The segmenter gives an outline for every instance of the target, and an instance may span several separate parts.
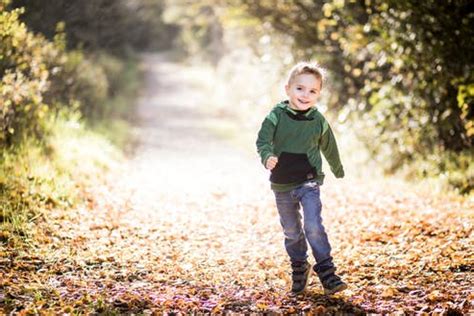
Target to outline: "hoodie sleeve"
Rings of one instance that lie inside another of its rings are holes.
[[[273,140],[276,127],[278,120],[278,118],[275,112],[276,111],[272,111],[264,120],[258,133],[258,137],[256,142],[257,150],[260,156],[262,164],[265,166],[267,159],[271,156],[276,156],[273,152]]]
[[[330,166],[332,172],[336,178],[344,178],[344,170],[340,158],[335,137],[330,126],[325,119],[323,122],[323,132],[320,141],[320,149]]]

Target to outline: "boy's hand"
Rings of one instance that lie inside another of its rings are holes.
[[[272,170],[276,165],[278,162],[278,158],[275,156],[270,156],[267,160],[265,166],[268,170]]]

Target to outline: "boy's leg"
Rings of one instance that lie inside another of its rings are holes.
[[[332,294],[346,289],[347,285],[335,273],[336,269],[331,256],[331,249],[325,229],[322,223],[322,219],[321,215],[322,205],[320,199],[320,194],[319,185],[310,181],[298,189],[296,193],[303,206],[304,220],[304,230],[311,247],[317,263],[314,268],[324,288],[325,294]]]
[[[292,192],[275,192],[277,208],[280,216],[280,220],[285,236],[285,247],[290,258],[292,271],[292,284],[291,291],[296,294],[303,292],[306,288],[309,282],[311,271],[312,271],[311,266],[307,261],[307,245],[301,222],[301,215],[299,211],[299,201],[295,199]]]
[[[280,218],[280,222],[282,226],[285,238],[284,244],[292,264],[296,264],[306,262],[307,258],[307,246],[304,233],[301,222],[301,215],[299,211],[299,201],[295,199],[291,192],[274,192],[275,194],[277,210],[278,210]]]
[[[304,219],[304,231],[310,245],[316,261],[315,271],[319,273],[319,272],[334,268],[333,259],[331,255],[331,247],[324,227],[322,223],[321,210],[322,212],[322,206],[320,198],[320,194],[319,185],[313,182],[306,183],[296,191],[297,196],[300,200],[303,207]]]

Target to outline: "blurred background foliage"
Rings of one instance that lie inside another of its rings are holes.
[[[219,53],[210,53],[219,58],[218,72],[222,72],[222,64],[229,64],[229,55],[234,55],[240,39],[259,58],[247,64],[266,69],[259,74],[262,81],[268,80],[268,72],[277,69],[282,75],[295,60],[316,60],[328,69],[330,74],[329,93],[325,96],[322,107],[334,111],[340,123],[347,126],[342,132],[356,134],[369,151],[369,157],[390,174],[396,171],[413,178],[435,177],[445,179],[462,192],[470,192],[474,187],[474,103],[474,74],[473,70],[474,40],[474,2],[465,0],[428,1],[402,0],[273,0],[223,0],[219,1],[200,1],[192,6],[190,1],[173,2],[174,17],[182,15],[181,19],[173,20],[186,25],[185,29],[198,34],[185,36],[191,46],[201,45],[209,57],[209,40],[199,40],[212,35],[212,29],[222,29],[224,34],[214,39],[222,42]],[[237,58],[238,67],[231,68],[226,84],[230,85],[244,68],[245,60]],[[212,19],[193,20],[201,11],[214,11]],[[251,77],[247,77],[254,86],[259,84]],[[259,104],[254,97],[253,106]]]
[[[136,77],[136,52],[172,49],[174,57],[186,57],[188,62],[212,65],[212,71],[200,74],[210,87],[209,102],[216,105],[221,113],[239,116],[244,128],[257,126],[263,114],[281,97],[285,73],[295,62],[305,59],[316,60],[329,70],[329,79],[319,108],[339,121],[339,134],[358,136],[368,150],[367,160],[381,166],[388,173],[398,172],[413,178],[442,178],[462,192],[470,192],[474,187],[474,82],[473,65],[474,2],[466,0],[425,1],[405,0],[203,0],[199,1],[181,0],[104,0],[90,1],[0,0],[0,107],[0,143],[10,145],[30,136],[40,137],[48,131],[48,122],[64,109],[79,112],[88,121],[112,117],[129,107],[130,101],[118,100],[125,90],[132,92],[138,89]]]
[[[26,9],[21,18],[34,33],[40,33],[50,40],[56,36],[58,22],[66,25],[65,33],[67,48],[72,49],[80,48],[90,52],[104,50],[115,55],[124,56],[131,50],[139,50],[164,49],[169,48],[170,41],[178,30],[172,25],[165,24],[161,18],[164,8],[163,0],[134,0],[130,1],[114,0],[81,1],[59,0],[53,2],[44,0],[15,0],[11,2],[13,8],[22,7]]]
[[[165,49],[170,47],[177,28],[162,21],[163,3],[159,1],[111,1],[107,0],[91,1],[60,1],[0,0],[0,73],[1,77],[0,90],[0,104],[1,108],[0,125],[0,144],[5,145],[13,145],[28,137],[36,137],[41,139],[48,130],[48,125],[60,111],[68,109],[72,112],[77,111],[89,122],[106,118],[127,111],[128,105],[120,104],[125,92],[138,88],[130,80],[137,72],[136,64],[138,51]]]

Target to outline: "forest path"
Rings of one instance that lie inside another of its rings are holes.
[[[333,313],[392,312],[402,310],[409,312],[466,312],[472,307],[473,259],[469,251],[472,246],[473,201],[454,195],[440,195],[393,180],[348,177],[335,181],[331,174],[322,189],[323,217],[333,248],[333,254],[340,274],[349,285],[347,292],[331,297],[324,296],[317,280],[314,276],[306,294],[298,297],[288,296],[289,268],[283,245],[283,236],[267,179],[268,175],[255,154],[238,149],[230,141],[217,137],[208,126],[227,118],[203,114],[207,96],[191,78],[196,78],[193,68],[170,62],[161,55],[147,55],[143,61],[147,71],[146,85],[139,100],[135,130],[137,142],[133,156],[113,174],[108,186],[91,188],[89,208],[76,210],[67,215],[56,213],[57,229],[51,242],[39,250],[39,258],[43,257],[40,270],[24,271],[20,275],[27,279],[34,275],[28,286],[38,290],[51,309],[55,298],[79,311],[111,311],[141,313],[183,311],[217,312],[222,311],[255,311]],[[38,305],[33,297],[29,304]]]

